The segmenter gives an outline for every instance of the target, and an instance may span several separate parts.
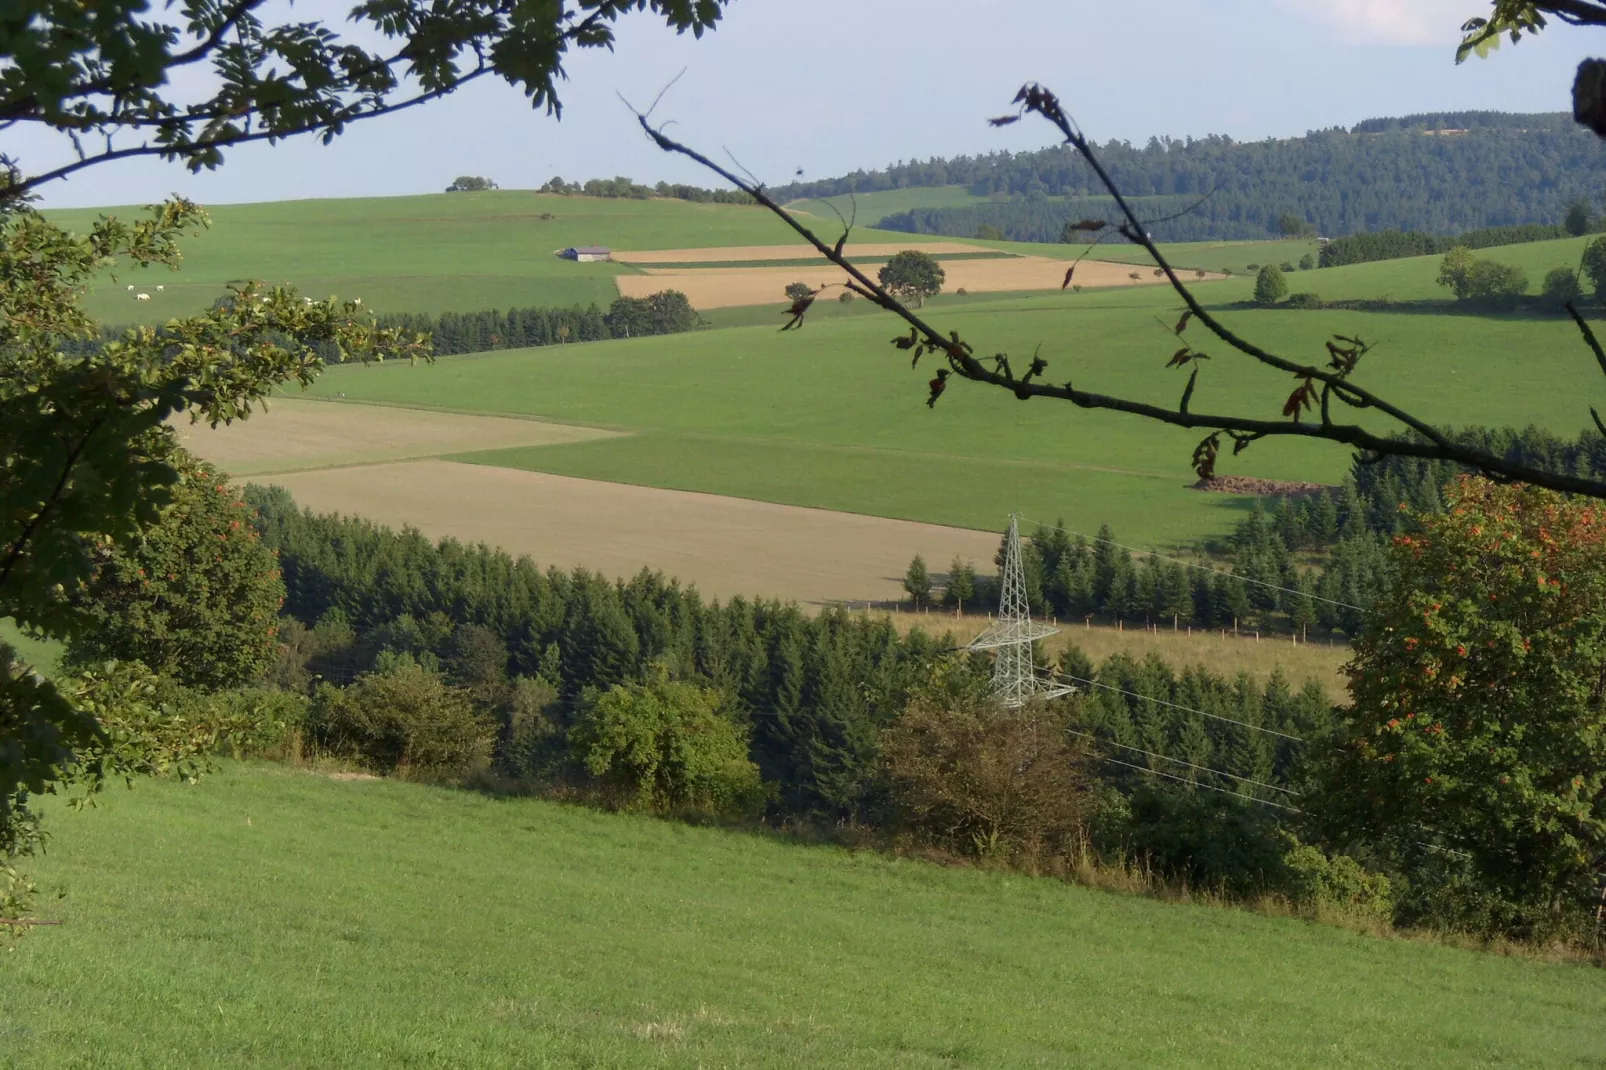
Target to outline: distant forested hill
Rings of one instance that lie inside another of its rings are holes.
[[[1366,120],[1351,129],[1318,130],[1300,138],[1243,143],[1224,136],[1177,140],[1155,138],[1142,147],[1111,141],[1098,151],[1124,193],[1142,200],[1142,214],[1152,219],[1170,215],[1211,194],[1196,210],[1150,228],[1160,241],[1259,239],[1277,233],[1279,216],[1293,214],[1327,237],[1392,228],[1448,234],[1492,226],[1560,222],[1568,203],[1582,196],[1597,205],[1606,181],[1606,147],[1563,113],[1525,115],[1467,112]],[[1046,150],[909,162],[829,180],[793,184],[775,191],[787,197],[818,197],[921,186],[962,185],[981,201],[958,207],[916,209],[890,216],[875,225],[887,229],[970,237],[987,224],[1014,240],[1053,241],[1066,220],[1110,210],[1090,169],[1066,146]]]

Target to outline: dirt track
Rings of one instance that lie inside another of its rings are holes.
[[[791,282],[803,282],[812,286],[843,281],[847,276],[833,265],[810,265],[797,267],[678,269],[647,269],[646,274],[617,276],[615,280],[623,296],[640,297],[667,289],[681,290],[698,309],[784,303],[784,289]],[[943,291],[949,293],[961,288],[973,293],[1060,289],[1070,262],[1040,257],[1012,257],[997,259],[949,261],[942,265],[946,275]],[[1088,288],[1162,284],[1165,280],[1138,266],[1086,260],[1076,268],[1075,282]]]
[[[901,578],[915,552],[922,553],[933,572],[944,572],[955,555],[989,568],[999,537],[989,533],[696,493],[631,486],[457,462],[426,460],[285,474],[271,480],[288,488],[303,506],[360,515],[393,526],[410,524],[430,536],[488,543],[566,569],[578,564],[610,576],[629,576],[646,566],[682,580],[709,596],[759,595],[814,603],[902,598]]]
[[[404,408],[346,404],[340,405],[305,399],[273,399],[267,412],[258,412],[248,420],[214,429],[180,418],[175,424],[181,444],[230,474],[240,476],[405,459],[515,446],[560,444],[614,436],[615,432],[522,419],[434,412]]]

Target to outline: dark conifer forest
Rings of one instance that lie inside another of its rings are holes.
[[[1152,138],[1142,146],[1111,140],[1097,151],[1123,193],[1140,201],[1140,213],[1157,220],[1200,204],[1176,218],[1153,223],[1153,236],[1165,241],[1262,239],[1282,233],[1281,217],[1294,216],[1316,234],[1331,237],[1395,228],[1444,235],[1491,227],[1560,222],[1570,202],[1599,195],[1598,174],[1606,161],[1601,142],[1565,115],[1468,112],[1367,120],[1349,129],[1318,130],[1296,138],[1243,142],[1219,134],[1200,138]],[[821,181],[796,183],[774,191],[786,198],[805,198],[929,186],[960,185],[989,201],[962,207],[917,209],[892,215],[874,224],[884,229],[972,237],[982,225],[997,227],[1009,240],[1057,241],[1066,220],[1109,214],[1109,202],[1092,171],[1067,147],[1055,146],[1036,151],[910,161]]]

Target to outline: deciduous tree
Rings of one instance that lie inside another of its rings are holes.
[[[945,280],[945,272],[937,261],[929,254],[916,250],[905,250],[894,255],[878,273],[878,279],[887,290],[915,303],[917,307],[922,304],[925,298],[939,293]]]
[[[1353,699],[1321,764],[1320,797],[1308,807],[1336,843],[1370,843],[1411,880],[1418,904],[1430,902],[1453,923],[1522,936],[1553,934],[1594,908],[1606,867],[1606,712],[1601,681],[1606,678],[1606,508],[1539,490],[1464,478],[1448,492],[1445,513],[1417,517],[1421,530],[1393,540],[1397,578],[1386,592],[1348,670]]]

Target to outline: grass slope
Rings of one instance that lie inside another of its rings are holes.
[[[322,395],[391,403],[525,414],[639,431],[637,438],[479,455],[469,459],[591,478],[704,491],[996,530],[1010,510],[1088,531],[1105,521],[1141,544],[1174,543],[1229,529],[1246,502],[1192,491],[1189,457],[1199,435],[1116,414],[1085,411],[1058,401],[1019,402],[1004,393],[956,383],[933,412],[922,405],[932,360],[916,370],[889,344],[894,322],[853,307],[787,334],[760,327],[443,359],[432,367],[334,368],[314,389]],[[1286,355],[1323,362],[1322,341],[1333,332],[1353,333],[1377,344],[1359,378],[1436,423],[1542,425],[1571,436],[1586,424],[1598,373],[1564,321],[1441,315],[1229,309],[1222,316],[1239,332]],[[1163,367],[1175,344],[1156,319],[1174,322],[1174,297],[1156,288],[953,303],[930,310],[939,329],[957,329],[983,353],[1006,351],[1023,360],[1041,342],[1051,378],[1071,377],[1083,388],[1174,404],[1186,377]],[[1196,339],[1214,358],[1203,369],[1193,408],[1276,415],[1294,383],[1202,338]],[[1339,481],[1349,466],[1347,449],[1288,440],[1257,444],[1241,457],[1223,459],[1220,470],[1276,478]],[[1251,281],[1236,279],[1199,288],[1218,304],[1247,298]]]
[[[405,197],[315,200],[217,206],[211,209],[212,227],[183,241],[183,270],[132,270],[97,285],[86,300],[90,313],[109,323],[154,322],[204,309],[221,294],[227,281],[249,278],[292,284],[311,296],[359,297],[375,311],[442,312],[597,302],[604,307],[617,296],[614,275],[633,270],[619,263],[577,264],[555,258],[552,251],[572,245],[599,244],[622,250],[693,248],[791,243],[797,236],[762,208],[655,199],[645,201],[534,194],[524,190]],[[57,210],[45,214],[62,225],[83,230],[101,213],[129,217],[139,209]],[[906,236],[869,231],[861,240],[899,240]],[[152,300],[136,303],[125,288],[131,282]]]
[[[190,788],[160,782],[108,793],[94,810],[51,809],[52,849],[34,868],[63,927],[33,931],[6,960],[0,1023],[7,1063],[35,1068],[94,1065],[757,1067],[1273,1067],[1304,1066],[1597,1067],[1606,1036],[1606,977],[1599,971],[1358,936],[1297,921],[1120,897],[1065,885],[596,813],[533,801],[503,801],[389,781],[338,782],[273,766],[244,765]]]

